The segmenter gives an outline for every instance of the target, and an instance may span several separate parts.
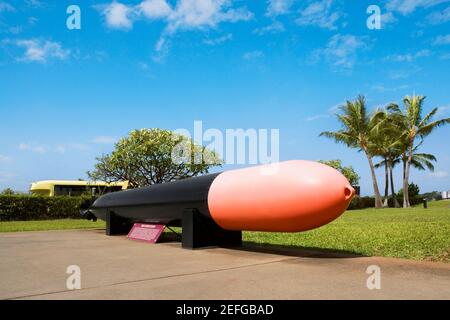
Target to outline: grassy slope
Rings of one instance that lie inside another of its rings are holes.
[[[244,232],[244,240],[259,243],[340,250],[370,256],[376,255],[406,258],[418,260],[429,259],[435,260],[450,261],[450,201],[429,202],[429,208],[425,210],[421,207],[406,209],[371,209],[348,211],[332,223],[317,229],[301,233],[284,234],[279,233]]]
[[[301,233],[282,233],[244,232],[244,240],[260,244],[277,245],[340,250],[365,255],[371,255],[398,257],[419,260],[428,259],[446,261],[450,261],[450,201],[429,202],[429,208],[425,210],[419,207],[408,209],[385,209],[379,210],[371,209],[348,211],[335,221],[321,228]],[[103,221],[69,220],[28,221],[0,222],[0,232],[93,228],[105,228]]]

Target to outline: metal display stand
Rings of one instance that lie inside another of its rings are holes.
[[[204,216],[196,209],[185,209],[183,213],[182,224],[182,247],[186,249],[192,249],[215,246],[223,246],[227,247],[240,246],[242,245],[242,231],[232,231],[224,230],[211,219],[209,219]]]

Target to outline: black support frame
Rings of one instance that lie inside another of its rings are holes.
[[[210,218],[206,217],[200,213],[197,209],[193,208],[194,209],[185,209],[183,213],[182,224],[182,248],[189,249],[193,249],[205,247],[223,246],[224,247],[233,247],[242,245],[242,231],[229,231],[224,229],[219,226]]]

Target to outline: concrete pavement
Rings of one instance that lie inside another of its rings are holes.
[[[450,299],[450,264],[375,257],[366,257],[293,249],[281,249],[261,250],[252,246],[243,250],[216,248],[189,251],[182,249],[180,242],[170,242],[153,245],[129,240],[122,236],[109,237],[104,235],[104,230],[73,230],[61,231],[0,233],[0,299]],[[68,290],[66,285],[68,265],[78,265],[81,270],[81,290]],[[378,265],[381,271],[381,289],[369,290],[365,284],[370,275],[365,272],[369,265]]]

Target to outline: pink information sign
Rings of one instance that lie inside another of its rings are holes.
[[[152,224],[135,223],[131,230],[128,234],[127,238],[134,240],[139,240],[151,243],[156,243],[158,239],[164,230],[166,225]]]

